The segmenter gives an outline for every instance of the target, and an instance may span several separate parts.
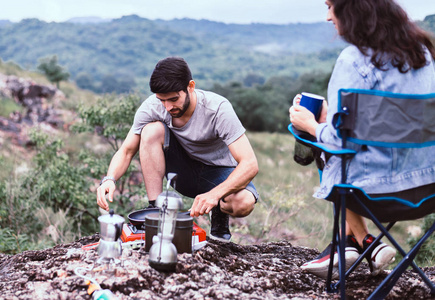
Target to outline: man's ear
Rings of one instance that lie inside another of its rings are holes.
[[[189,84],[188,85],[188,89],[192,89],[193,90],[194,89],[196,84],[194,80],[190,80]]]

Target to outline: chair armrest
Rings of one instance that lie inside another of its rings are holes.
[[[317,138],[305,132],[297,130],[291,125],[293,124],[289,124],[288,129],[294,136],[296,139],[304,144],[320,149],[320,150],[333,155],[355,155],[357,151],[353,150],[339,147],[334,145],[322,143],[317,142]]]

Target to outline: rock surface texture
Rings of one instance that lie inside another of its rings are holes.
[[[16,145],[25,146],[30,143],[28,136],[28,130],[34,126],[38,126],[46,132],[50,132],[57,129],[61,129],[65,126],[62,116],[65,112],[58,108],[60,103],[65,100],[65,95],[54,86],[37,84],[31,79],[20,78],[12,75],[0,74],[0,97],[4,97],[12,99],[18,104],[23,107],[23,112],[16,111],[11,113],[9,118],[0,117],[0,145],[2,144],[1,139],[8,138]]]
[[[88,286],[85,279],[77,274],[85,275],[100,284],[102,288],[111,290],[118,299],[300,299],[340,299],[339,295],[324,292],[324,280],[302,271],[299,267],[302,263],[318,255],[318,250],[293,246],[288,242],[275,242],[256,245],[239,245],[231,243],[226,244],[211,241],[204,247],[192,254],[179,254],[175,273],[158,272],[149,266],[147,253],[142,250],[124,250],[119,262],[109,265],[97,263],[98,255],[96,250],[83,250],[82,246],[98,241],[100,236],[96,235],[83,238],[74,243],[60,245],[40,251],[27,251],[11,256],[0,253],[0,299],[92,299],[88,294]],[[374,277],[369,275],[367,264],[363,263],[350,277],[346,287],[349,299],[366,299],[387,273]],[[386,299],[431,299],[429,290],[414,272],[406,271]],[[435,266],[424,269],[431,279],[435,280]]]

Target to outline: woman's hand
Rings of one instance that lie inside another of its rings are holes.
[[[301,97],[298,93],[293,100],[293,106],[290,107],[289,111],[289,115],[290,121],[296,129],[301,130],[307,132],[315,137],[315,130],[318,125],[318,123],[315,119],[314,115],[310,111],[304,107],[299,105]],[[320,120],[325,119],[326,122],[326,109],[324,109],[326,100],[324,102],[321,114]]]
[[[326,123],[326,121],[328,106],[326,100],[324,100],[322,104],[322,106],[320,116],[318,122],[319,123]]]
[[[301,98],[302,97],[301,94],[298,94],[294,97],[293,102],[293,106],[298,105],[300,104]]]
[[[296,129],[307,132],[312,135],[315,136],[315,130],[318,124],[315,119],[314,116],[309,110],[302,106],[298,105],[295,105],[289,108],[290,121]]]

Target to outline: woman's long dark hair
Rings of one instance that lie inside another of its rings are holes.
[[[393,0],[330,0],[333,7],[333,11],[339,23],[340,35],[348,42],[356,46],[364,55],[369,55],[368,50],[372,48],[371,61],[378,69],[383,69],[388,62],[399,69],[400,72],[405,73],[411,69],[418,69],[423,67],[428,64],[425,54],[424,46],[428,49],[431,54],[432,58],[435,58],[435,49],[428,33],[421,29],[409,19],[405,11]]]

